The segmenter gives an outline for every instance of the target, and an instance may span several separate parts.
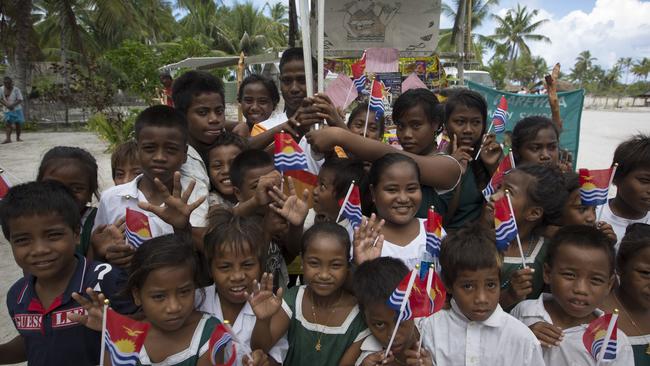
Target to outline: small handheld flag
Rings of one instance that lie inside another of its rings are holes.
[[[395,326],[384,356],[387,357],[396,335],[399,325],[402,321],[410,319],[412,316],[412,312],[409,306],[409,300],[417,275],[418,269],[413,269],[397,286],[387,301],[387,305],[398,312],[397,315],[397,323]]]
[[[595,170],[583,169],[579,169],[580,197],[583,206],[598,206],[607,203],[609,187],[611,183],[611,179],[614,175],[616,166],[609,169]]]
[[[613,314],[606,314],[596,319],[589,324],[583,335],[583,343],[587,351],[599,365],[601,361],[606,360],[610,361],[616,359],[617,345],[617,326],[618,310],[615,309]]]
[[[439,275],[434,269],[430,267],[429,272],[427,278],[427,285],[426,289],[432,309],[431,310],[431,314],[435,313],[441,310],[445,303],[446,297],[446,290],[444,285]]]
[[[505,251],[508,247],[510,242],[515,239],[518,233],[517,227],[514,214],[511,210],[509,203],[509,195],[505,195],[494,203],[494,218],[496,237],[496,245],[499,251]]]
[[[512,154],[513,153],[509,152],[500,163],[487,185],[485,189],[481,192],[487,201],[489,197],[497,191],[501,184],[503,180],[504,175],[515,167],[514,159]]]
[[[355,228],[361,224],[362,218],[362,211],[361,206],[359,189],[357,185],[352,181],[345,198],[343,200],[339,201],[340,209],[339,213],[337,217],[336,222],[342,217],[348,219],[352,225],[353,228]]]
[[[435,263],[439,257],[441,244],[443,238],[442,217],[440,214],[436,213],[433,206],[429,208],[428,215],[427,219],[425,223],[426,237],[426,252],[431,255]]]
[[[365,75],[366,61],[366,53],[364,50],[362,57],[356,62],[351,65],[351,68],[353,76],[353,83],[357,90],[360,94],[364,92],[366,83],[367,83],[367,79]]]
[[[104,316],[104,320],[105,324],[103,333],[104,341],[109,351],[112,366],[117,366],[136,365],[139,361],[139,353],[143,345],[151,324],[133,320],[114,311],[111,308],[105,307]]]
[[[493,114],[492,123],[494,127],[494,131],[497,133],[501,133],[505,132],[507,120],[508,103],[505,97],[502,95],[499,104]]]
[[[126,210],[126,219],[125,217],[126,225],[125,234],[127,242],[135,248],[137,248],[145,241],[152,238],[152,234],[149,223],[148,217],[143,213],[139,211],[128,208]]]
[[[233,338],[229,330],[227,325],[222,323],[215,327],[209,341],[209,351],[211,363],[213,365],[217,365],[217,355],[221,350],[225,350],[225,346],[226,346],[230,343],[232,348],[231,349],[230,356],[228,360],[223,360],[226,362],[222,365],[229,366],[234,365],[236,358],[236,347],[233,341]]]
[[[4,199],[8,192],[11,187],[11,185],[8,180],[4,173],[4,170],[0,168],[0,200]]]
[[[308,170],[307,161],[304,152],[288,133],[282,132],[275,135],[274,154],[274,164],[277,170],[283,173],[290,170]]]
[[[383,99],[385,94],[385,87],[382,81],[378,80],[373,80],[371,93],[369,101],[369,110],[375,111],[375,121],[379,121],[384,114],[385,110]]]

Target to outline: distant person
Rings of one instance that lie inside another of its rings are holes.
[[[16,141],[22,141],[20,137],[21,133],[21,127],[25,121],[22,109],[23,97],[21,91],[13,85],[13,81],[10,77],[6,76],[3,81],[3,86],[0,87],[0,103],[7,109],[4,113],[4,118],[6,126],[6,138],[3,144],[10,143],[11,142],[12,125],[15,125],[16,133]]]
[[[161,103],[165,105],[173,107],[174,103],[172,97],[172,88],[173,80],[169,72],[162,72],[159,77],[162,84],[163,88],[161,95]]]

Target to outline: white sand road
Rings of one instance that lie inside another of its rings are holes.
[[[100,189],[112,186],[110,170],[110,155],[104,152],[107,145],[98,139],[94,134],[85,132],[35,132],[23,134],[24,142],[0,145],[0,166],[8,172],[12,181],[24,182],[35,178],[41,157],[49,148],[59,145],[78,146],[88,150],[98,159]],[[583,111],[578,162],[576,166],[590,168],[604,168],[609,165],[616,145],[631,135],[640,132],[650,134],[650,110],[646,109],[642,111]],[[0,343],[4,343],[14,337],[16,332],[6,309],[5,297],[9,287],[23,274],[13,260],[10,247],[5,238],[1,236],[0,241]]]

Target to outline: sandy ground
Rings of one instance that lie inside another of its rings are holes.
[[[97,158],[99,166],[100,189],[112,186],[110,171],[110,156],[104,152],[106,145],[91,133],[77,132],[72,133],[37,132],[24,134],[24,142],[0,145],[0,166],[10,173],[9,179],[20,182],[35,179],[41,157],[49,148],[59,145],[79,146],[88,150]],[[603,168],[609,165],[615,148],[618,143],[631,135],[639,132],[650,133],[650,112],[583,111],[578,162],[577,166],[589,168]],[[5,296],[9,288],[22,274],[13,259],[9,245],[3,236],[0,240],[0,344],[14,337],[16,332],[6,310]]]

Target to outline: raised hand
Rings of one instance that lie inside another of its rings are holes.
[[[155,178],[154,182],[160,194],[162,194],[164,205],[160,206],[153,205],[147,202],[138,202],[138,206],[142,209],[153,213],[161,219],[176,229],[187,229],[190,225],[190,216],[193,211],[202,204],[206,198],[205,195],[189,205],[188,201],[190,196],[194,189],[196,182],[192,181],[184,192],[181,193],[181,177],[180,172],[174,172],[173,189],[171,195],[167,188],[159,179]]]
[[[383,350],[371,354],[362,361],[361,366],[371,366],[386,365],[391,364],[395,361],[392,351],[388,353],[388,357],[385,357],[385,353]]]
[[[559,346],[564,336],[562,329],[546,322],[541,321],[528,326],[540,342],[542,346],[547,347]]]
[[[111,245],[124,243],[125,220],[125,216],[121,216],[114,224],[98,226],[91,234],[91,241],[95,255],[100,258],[106,258],[108,249]]]
[[[354,231],[353,242],[353,252],[354,262],[358,265],[369,260],[380,257],[383,246],[384,235],[380,233],[385,221],[384,219],[378,220],[374,212],[369,219],[363,217],[362,222]]]
[[[314,106],[318,109],[317,115],[321,118],[326,120],[329,126],[345,127],[345,124],[338,111],[330,99],[326,94],[316,94],[313,98],[314,102]]]
[[[258,320],[265,320],[269,319],[281,309],[282,301],[283,289],[280,287],[275,295],[273,292],[273,275],[269,273],[264,273],[259,283],[255,280],[253,283],[253,292],[248,295],[248,301],[255,315]]]
[[[115,243],[109,244],[106,248],[106,253],[105,258],[108,263],[119,267],[126,268],[130,265],[131,261],[136,249],[133,246],[123,243]]]
[[[86,310],[87,314],[74,314],[72,313],[68,315],[69,320],[80,323],[88,328],[97,331],[102,331],[103,308],[106,298],[102,293],[94,292],[91,288],[87,288],[86,293],[89,297],[89,299],[84,297],[78,293],[74,293],[71,295],[75,301],[81,305]]]
[[[494,133],[490,133],[485,136],[482,145],[481,144],[480,158],[488,169],[491,171],[495,171],[497,168],[501,158],[502,154],[502,149],[500,144],[496,140],[496,136]]]
[[[302,193],[301,199],[297,196],[292,177],[288,177],[288,182],[289,196],[285,195],[277,186],[274,186],[272,191],[269,192],[269,196],[274,200],[269,206],[274,212],[288,221],[291,225],[298,226],[302,226],[309,210],[307,202],[309,198],[309,190],[305,189]]]
[[[514,298],[518,302],[523,300],[532,292],[533,288],[533,282],[532,284],[534,269],[529,267],[528,267],[517,270],[513,273],[510,279],[510,291]]]
[[[458,138],[456,134],[453,139],[452,144],[451,156],[455,158],[461,165],[463,173],[466,171],[468,165],[473,159],[472,152],[473,154],[473,147],[469,146],[458,146]]]
[[[254,198],[257,206],[264,206],[269,204],[272,200],[269,194],[269,191],[272,191],[273,187],[281,185],[281,176],[279,172],[274,170],[259,178]]]

